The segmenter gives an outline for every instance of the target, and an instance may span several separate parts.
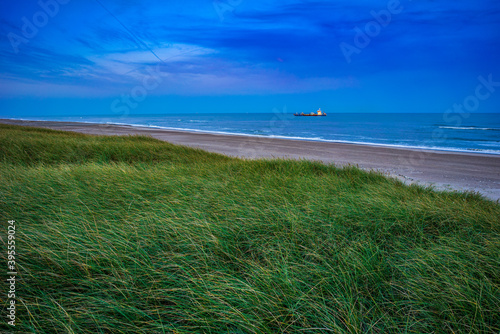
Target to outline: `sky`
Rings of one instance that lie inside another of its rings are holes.
[[[454,106],[465,104],[474,112],[500,112],[500,2],[496,0],[341,0],[337,1],[187,0],[180,1],[100,0],[29,0],[25,1],[3,1],[0,8],[0,117],[15,118],[58,115],[160,114],[206,112],[266,112],[285,106],[289,112],[310,112],[320,107],[327,112],[445,112]]]

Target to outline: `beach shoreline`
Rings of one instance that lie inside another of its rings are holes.
[[[398,178],[407,183],[417,183],[423,185],[431,185],[440,190],[476,191],[488,198],[496,201],[500,199],[500,156],[491,154],[392,147],[364,144],[325,142],[239,135],[206,133],[198,131],[175,130],[127,125],[56,121],[36,121],[5,119],[0,119],[0,123],[6,124],[39,127],[97,135],[144,135],[172,143],[201,149],[230,156],[244,158],[281,158],[314,160],[338,166],[355,165],[366,170],[377,170],[389,176]]]

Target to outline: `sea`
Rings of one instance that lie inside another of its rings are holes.
[[[67,121],[138,126],[186,131],[265,137],[312,141],[351,143],[393,147],[418,148],[449,151],[472,152],[488,154],[500,154],[500,113],[451,114],[423,113],[419,114],[397,113],[330,113],[325,117],[298,117],[288,112],[275,109],[272,113],[229,113],[217,114],[203,113],[193,114],[137,115],[79,116],[22,118],[32,120]]]

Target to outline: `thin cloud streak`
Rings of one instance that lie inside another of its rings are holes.
[[[232,95],[307,93],[343,89],[380,91],[384,86],[373,84],[375,76],[392,86],[398,78],[391,73],[416,71],[440,73],[444,80],[429,85],[449,86],[448,78],[464,73],[463,90],[469,77],[482,73],[500,73],[497,56],[500,52],[500,9],[497,2],[489,0],[476,3],[461,1],[400,1],[404,9],[359,55],[354,55],[352,64],[347,63],[339,47],[340,42],[353,43],[356,27],[362,27],[373,18],[370,13],[383,10],[387,4],[364,0],[350,1],[286,1],[282,2],[246,1],[220,19],[211,2],[188,1],[181,3],[154,2],[147,5],[139,1],[101,1],[104,8],[93,2],[71,2],[59,8],[59,13],[15,54],[7,37],[1,40],[0,67],[2,91],[0,97],[21,96],[116,96],[139,82],[147,68],[160,65],[164,81],[151,95]],[[39,9],[36,4],[20,5],[9,3],[0,14],[0,30],[5,37],[10,31],[22,35],[22,16],[29,18]]]

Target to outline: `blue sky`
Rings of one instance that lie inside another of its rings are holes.
[[[42,1],[4,2],[0,5],[1,50],[0,55],[0,117],[60,115],[112,114],[126,109],[130,113],[223,112],[268,112],[285,104],[290,112],[309,111],[319,106],[330,112],[443,112],[473,94],[479,83],[478,77],[492,75],[493,81],[500,82],[500,4],[495,0],[400,0],[380,1],[358,0],[323,1],[199,0],[172,1],[100,0],[40,0]],[[500,112],[500,87],[474,110],[480,112]]]

